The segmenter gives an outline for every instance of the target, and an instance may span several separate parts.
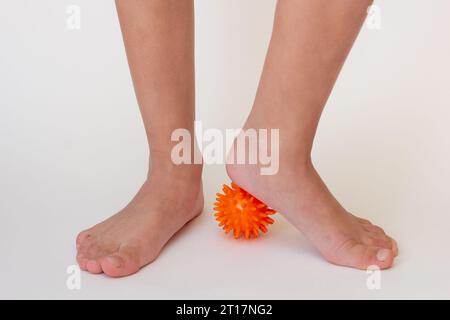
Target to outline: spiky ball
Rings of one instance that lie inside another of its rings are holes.
[[[231,189],[228,185],[223,185],[223,189],[224,194],[216,193],[217,196],[214,209],[216,211],[215,215],[220,227],[224,229],[226,233],[233,231],[234,238],[238,239],[242,234],[247,240],[251,237],[258,237],[259,231],[266,232],[268,224],[273,224],[274,220],[268,216],[275,214],[275,211],[269,208],[262,202],[235,184],[231,182]]]

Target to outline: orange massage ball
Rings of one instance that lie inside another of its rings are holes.
[[[238,239],[242,234],[247,240],[251,237],[258,237],[260,231],[266,233],[268,224],[273,224],[274,220],[268,216],[276,213],[265,204],[232,182],[230,187],[223,184],[223,189],[224,194],[216,193],[217,196],[214,209],[216,212],[214,215],[219,223],[219,227],[222,227],[226,233],[233,231],[234,238]]]

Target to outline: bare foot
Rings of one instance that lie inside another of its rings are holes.
[[[260,175],[259,168],[255,165],[227,165],[227,171],[230,177],[234,182],[265,203],[282,214],[311,241],[324,257],[328,261],[334,264],[363,269],[375,264],[382,269],[391,267],[394,259],[398,252],[396,242],[391,238],[379,227],[346,211],[334,198],[310,163],[303,164],[296,159],[292,159],[291,163],[280,164],[280,172],[276,175],[268,176]]]
[[[76,239],[78,253],[77,260],[81,269],[94,273],[104,273],[113,277],[127,276],[136,272],[142,267],[154,261],[163,247],[175,233],[179,230],[188,222],[200,214],[203,208],[203,195],[200,174],[180,173],[176,170],[159,171],[149,177],[132,201],[120,212],[95,226],[80,233]]]

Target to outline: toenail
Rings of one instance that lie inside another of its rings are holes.
[[[382,249],[378,251],[376,256],[377,260],[383,262],[388,258],[390,254],[390,250],[386,249]]]
[[[111,263],[115,268],[119,268],[121,266],[121,262],[120,259],[113,257],[106,257],[107,261]]]

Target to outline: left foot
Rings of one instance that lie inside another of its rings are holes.
[[[275,175],[261,175],[256,165],[227,165],[227,171],[232,181],[268,205],[282,214],[307,237],[320,252],[326,260],[334,264],[362,269],[366,269],[373,264],[382,269],[391,267],[394,259],[398,252],[396,242],[391,238],[379,227],[346,211],[336,200],[328,190],[311,164],[302,164],[297,158],[293,158],[287,163],[280,164],[280,172]]]

